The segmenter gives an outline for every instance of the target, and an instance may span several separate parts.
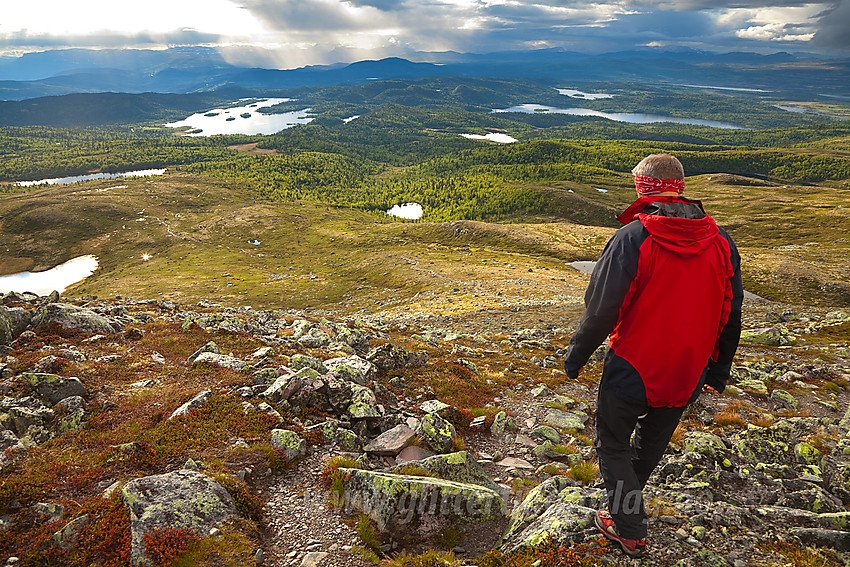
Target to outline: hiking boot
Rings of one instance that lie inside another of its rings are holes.
[[[620,537],[618,534],[612,518],[608,512],[600,510],[595,517],[595,523],[605,537],[612,542],[619,543],[626,555],[632,558],[641,558],[649,556],[646,550],[647,542],[646,538],[638,539],[628,539]]]

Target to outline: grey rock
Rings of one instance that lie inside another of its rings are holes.
[[[32,328],[37,330],[55,325],[64,331],[78,331],[91,334],[113,334],[121,331],[121,324],[100,315],[93,310],[79,307],[73,305],[57,303],[49,303],[36,309],[32,319]]]
[[[209,364],[237,372],[245,371],[248,367],[248,365],[245,361],[226,355],[209,352],[205,352],[200,354],[190,363],[194,366],[205,364]]]
[[[27,452],[26,448],[12,431],[6,430],[0,430],[0,470],[12,464],[16,461],[26,456]]]
[[[588,419],[587,415],[583,413],[569,412],[554,408],[549,408],[544,418],[544,422],[555,427],[563,429],[571,429],[580,430],[584,429],[584,425]]]
[[[31,323],[31,314],[22,308],[9,308],[0,304],[0,345],[8,345],[18,337]]]
[[[394,537],[427,537],[438,533],[447,526],[461,519],[466,524],[497,520],[504,516],[505,506],[503,499],[496,492],[480,486],[449,481],[441,479],[401,475],[353,469],[340,469],[346,477],[343,499],[347,507],[367,514],[377,525],[379,531],[393,533]]]
[[[438,415],[436,414],[427,414],[422,418],[420,426],[417,432],[422,438],[424,443],[438,454],[451,452],[456,435],[456,431],[453,425]]]
[[[430,456],[421,460],[411,461],[389,468],[387,472],[397,473],[405,466],[415,466],[426,470],[435,474],[440,478],[457,482],[482,486],[498,493],[502,493],[502,488],[489,477],[479,463],[466,450],[447,454]]]
[[[349,417],[356,419],[377,418],[381,416],[374,392],[368,388],[356,384],[352,384],[352,394],[351,401],[346,410]]]
[[[168,419],[170,420],[180,416],[187,416],[191,410],[199,408],[212,397],[212,390],[203,390],[190,400],[182,405],[174,411]]]
[[[419,446],[412,445],[404,448],[395,458],[396,462],[400,464],[403,463],[408,463],[414,461],[419,461],[435,455],[434,452]]]
[[[25,373],[22,376],[39,395],[52,405],[72,396],[87,396],[87,391],[84,385],[76,378],[71,377],[67,378],[53,374],[31,373]]]
[[[60,530],[53,535],[52,539],[55,545],[61,549],[66,550],[70,549],[75,543],[80,531],[90,522],[88,515],[83,515],[69,522]]]
[[[781,389],[774,389],[770,397],[777,402],[783,407],[791,409],[795,409],[798,407],[799,403],[796,398],[786,391]]]
[[[290,357],[289,367],[297,371],[303,368],[310,368],[321,374],[325,374],[329,371],[321,361],[313,357],[300,354],[295,354]]]
[[[532,438],[544,441],[548,440],[556,444],[561,442],[561,436],[559,432],[552,427],[544,425],[535,428],[530,435]]]
[[[306,441],[300,437],[296,432],[283,429],[273,429],[271,433],[271,437],[270,441],[273,448],[279,450],[284,451],[284,456],[288,461],[292,461],[302,458],[306,455]]]
[[[322,348],[328,346],[331,342],[330,336],[323,330],[316,328],[311,328],[309,331],[298,338],[297,342],[305,348]]]
[[[214,342],[210,341],[200,348],[187,358],[187,363],[193,363],[201,354],[206,353],[220,354],[220,349],[218,345]]]
[[[233,498],[220,484],[200,473],[187,470],[179,470],[171,473],[140,478],[129,482],[121,491],[122,497],[131,514],[131,561],[133,565],[153,566],[153,562],[145,554],[144,534],[156,529],[183,528],[191,530],[201,537],[206,536],[211,528],[238,516]]]
[[[325,367],[338,378],[354,382],[363,386],[377,375],[377,370],[373,364],[365,359],[355,355],[353,356],[329,359],[324,362]]]
[[[365,448],[366,452],[381,456],[395,456],[416,437],[416,433],[405,424],[400,424],[381,434],[369,443]]]
[[[366,355],[366,359],[376,366],[380,371],[386,371],[407,368],[414,368],[424,366],[429,361],[429,356],[424,350],[417,353],[413,353],[399,346],[389,343],[385,344],[373,349]]]
[[[817,528],[791,528],[791,534],[799,538],[804,544],[826,547],[846,552],[850,550],[850,532]]]

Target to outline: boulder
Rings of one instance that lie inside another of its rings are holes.
[[[793,344],[794,340],[793,336],[783,326],[775,326],[768,329],[744,330],[741,334],[741,343],[764,345],[771,346],[784,346]]]
[[[426,537],[434,535],[456,522],[473,523],[497,520],[503,517],[505,512],[505,503],[498,493],[480,486],[433,478],[419,477],[353,469],[340,469],[345,478],[343,500],[347,508],[357,510],[369,516],[377,525],[379,531],[392,533],[394,537],[415,536]]]
[[[202,352],[190,363],[194,366],[206,363],[237,372],[245,371],[248,367],[248,364],[244,361],[230,356],[208,352]]]
[[[435,474],[440,478],[457,482],[481,486],[501,494],[502,488],[489,477],[478,462],[466,450],[442,455],[435,455],[419,460],[406,462],[387,469],[387,472],[395,473],[407,466],[415,466]]]
[[[367,360],[355,355],[354,356],[335,358],[324,361],[324,365],[328,370],[338,378],[354,382],[358,384],[365,385],[368,381],[373,379],[377,373],[375,366]]]
[[[93,310],[62,303],[48,303],[35,310],[32,319],[32,327],[36,330],[48,328],[54,326],[66,332],[76,331],[91,334],[113,334],[121,331],[121,324],[100,315]]]
[[[306,441],[300,437],[296,432],[283,429],[272,429],[270,443],[274,449],[284,451],[285,458],[289,461],[293,461],[306,456]]]
[[[179,470],[171,473],[140,478],[129,482],[121,492],[124,503],[130,509],[131,523],[131,564],[136,565],[153,566],[153,562],[146,556],[144,538],[145,534],[158,529],[189,529],[199,536],[206,536],[211,528],[238,516],[232,496],[220,484],[203,474],[188,470]]]
[[[27,454],[27,449],[13,432],[8,430],[0,430],[0,470],[2,470]]]
[[[356,384],[352,384],[352,393],[351,400],[346,410],[347,414],[353,419],[378,418],[381,415],[374,392],[367,387]]]
[[[8,345],[18,337],[31,323],[31,314],[21,308],[10,308],[0,305],[0,345]]]
[[[292,369],[297,371],[303,368],[310,368],[321,374],[325,374],[329,371],[321,361],[313,357],[300,354],[293,354],[290,359],[289,365]]]
[[[571,543],[583,540],[585,530],[593,526],[595,513],[605,499],[604,489],[587,489],[573,486],[568,478],[556,476],[545,481],[530,491],[521,504],[514,509],[510,516],[510,523],[500,542],[500,549],[509,552],[538,545],[551,537],[554,543],[567,545]]]
[[[562,429],[566,429],[583,430],[588,418],[587,414],[583,413],[565,411],[554,408],[549,408],[543,420],[547,424]]]
[[[409,445],[416,436],[416,432],[404,424],[400,424],[381,434],[369,443],[365,448],[366,452],[381,456],[395,456],[408,445]]]
[[[298,338],[297,341],[300,345],[306,348],[322,348],[328,346],[331,342],[330,336],[324,331],[316,327],[312,328],[306,333]]]
[[[87,395],[87,391],[85,387],[78,379],[73,377],[66,378],[54,374],[34,373],[27,373],[22,376],[38,394],[50,404],[54,405],[69,397],[75,396],[79,396],[83,397]]]
[[[417,353],[413,353],[399,346],[389,343],[385,344],[373,349],[366,355],[366,359],[377,367],[379,370],[384,372],[392,370],[407,368],[414,368],[423,366],[429,361],[429,356],[424,350]]]
[[[438,415],[436,414],[426,414],[422,419],[417,433],[422,437],[424,443],[430,448],[437,453],[448,453],[452,451],[454,440],[456,436],[456,431],[453,425]]]
[[[170,420],[180,416],[188,416],[191,410],[199,408],[212,397],[212,390],[203,390],[190,400],[182,405],[174,411],[168,419]]]
[[[214,341],[210,341],[190,355],[187,360],[187,363],[192,364],[202,353],[209,353],[220,354],[220,348]]]

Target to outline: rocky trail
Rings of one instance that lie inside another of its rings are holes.
[[[632,562],[601,540],[591,518],[604,499],[593,449],[593,415],[602,351],[577,381],[567,380],[562,368],[564,349],[577,319],[574,305],[510,308],[449,314],[375,314],[356,319],[324,313],[230,307],[207,301],[185,306],[167,302],[6,294],[0,308],[0,449],[0,558],[9,565],[158,564],[309,566],[425,565],[508,566],[621,564],[703,566],[844,565],[850,557],[850,314],[842,311],[746,300],[745,330],[730,386],[722,395],[704,395],[689,408],[645,494],[650,517],[650,558]],[[94,545],[108,536],[115,546]]]

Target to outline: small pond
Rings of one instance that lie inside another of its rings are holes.
[[[147,170],[139,170],[120,173],[98,173],[58,178],[51,178],[32,181],[23,181],[15,182],[14,185],[19,186],[32,186],[44,184],[52,185],[73,183],[92,180],[134,177],[141,177],[156,176],[164,174],[165,169],[149,169]]]
[[[192,115],[183,120],[165,124],[166,127],[177,128],[189,128],[187,136],[205,136],[234,134],[257,135],[270,135],[297,125],[310,123],[314,117],[308,117],[311,108],[276,114],[267,114],[256,111],[259,109],[294,100],[287,98],[270,98],[260,102],[253,102],[240,106],[223,109],[216,109]]]
[[[407,203],[402,205],[396,205],[387,211],[388,215],[410,220],[419,220],[423,215],[423,207],[417,203]]]
[[[87,255],[74,258],[60,265],[48,270],[40,272],[23,272],[0,277],[0,292],[5,293],[13,291],[20,293],[31,292],[42,296],[48,295],[55,290],[62,294],[70,286],[83,280],[92,274],[98,267],[98,258],[92,255]]]

